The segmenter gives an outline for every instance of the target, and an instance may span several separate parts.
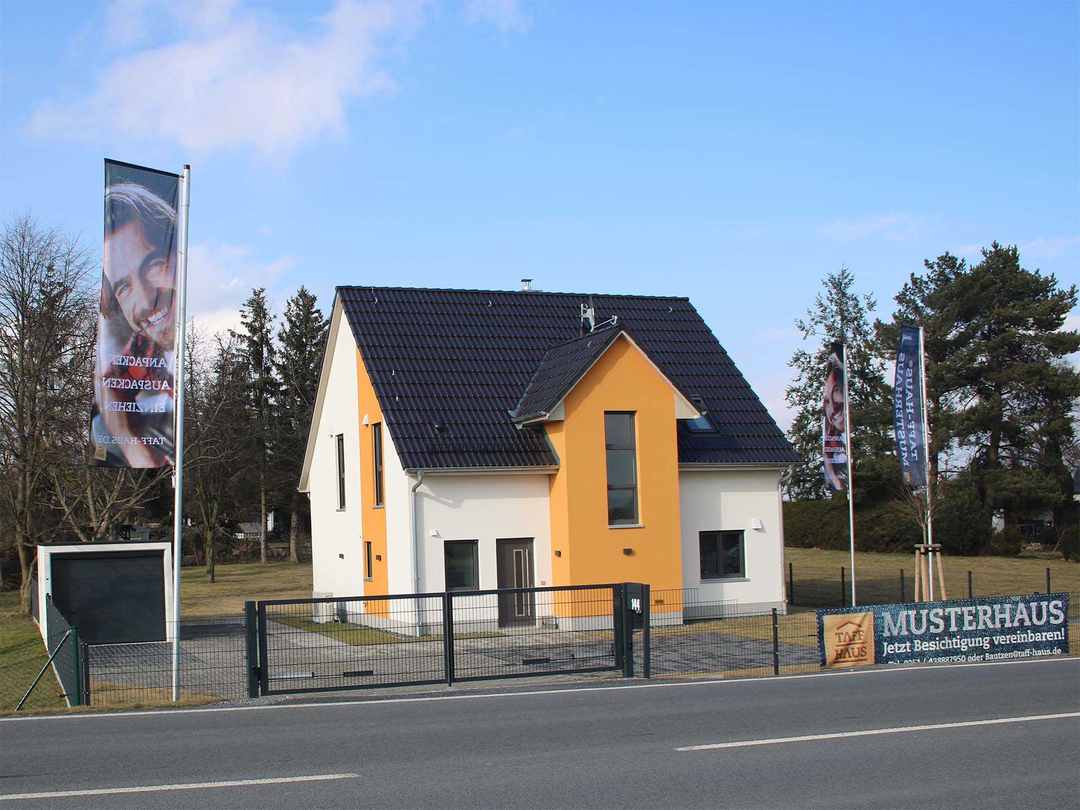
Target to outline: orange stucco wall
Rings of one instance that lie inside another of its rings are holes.
[[[372,542],[373,578],[365,582],[365,595],[382,595],[388,593],[388,555],[385,507],[375,507],[374,502],[374,457],[372,424],[382,423],[382,432],[385,464],[385,447],[389,437],[375,392],[359,350],[356,353],[358,389],[358,407],[360,458],[361,499],[363,540]],[[367,608],[371,612],[383,612],[375,609],[390,604],[380,600]],[[364,426],[362,422],[366,413],[370,426]],[[386,499],[384,479],[384,504]]]
[[[624,337],[619,338],[565,399],[565,420],[544,425],[561,463],[550,484],[553,584],[562,585],[628,581],[647,582],[655,589],[682,588],[678,463],[674,390],[637,347]],[[639,527],[613,528],[608,527],[604,411],[631,411],[635,413]],[[631,555],[624,554],[625,547],[633,550]]]

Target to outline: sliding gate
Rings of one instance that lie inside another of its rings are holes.
[[[248,658],[254,663],[248,685],[252,696],[260,695],[444,683],[475,680],[614,671],[633,674],[631,636],[634,608],[648,610],[648,598],[627,598],[628,585],[593,585],[400,595],[259,601],[247,604],[249,623],[255,627]],[[512,623],[506,621],[507,604],[519,606]]]

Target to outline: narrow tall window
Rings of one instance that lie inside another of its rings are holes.
[[[373,545],[371,541],[364,541],[365,565],[365,572],[364,570],[365,579],[369,580],[373,580]]]
[[[609,526],[635,525],[639,523],[637,491],[635,427],[634,412],[605,412],[605,438]]]
[[[337,477],[338,483],[338,509],[343,511],[346,507],[345,464],[344,439],[343,434],[337,434],[335,438],[336,442]]]
[[[375,423],[371,425],[373,449],[374,493],[374,506],[383,506],[383,449],[381,431],[381,423]]]

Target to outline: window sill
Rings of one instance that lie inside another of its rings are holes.
[[[346,511],[346,509],[342,507],[340,507],[335,510],[335,511],[340,513]]]
[[[718,583],[738,583],[751,581],[750,577],[740,576],[734,576],[730,577],[722,577],[700,578],[700,582],[703,584]]]
[[[630,529],[637,529],[644,528],[646,524],[639,523],[634,524],[627,524],[609,525],[608,528],[613,530]]]
[[[381,504],[374,504],[371,508],[376,510],[380,510],[384,509],[384,504],[380,503]]]

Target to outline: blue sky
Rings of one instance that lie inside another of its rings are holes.
[[[1070,283],[1080,281],[1080,153],[1078,126],[1080,13],[1076,2],[1006,3],[621,3],[493,0],[274,3],[205,2],[17,3],[0,0],[1,146],[0,217],[30,212],[43,224],[64,228],[99,253],[104,156],[167,169],[193,164],[190,297],[194,316],[210,329],[228,325],[251,286],[267,286],[278,307],[303,282],[328,306],[336,283],[513,289],[524,275],[546,290],[688,295],[783,426],[787,361],[799,341],[791,323],[806,310],[824,273],[848,265],[885,315],[906,275],[945,250],[971,257],[992,240],[1020,244],[1022,260]]]

